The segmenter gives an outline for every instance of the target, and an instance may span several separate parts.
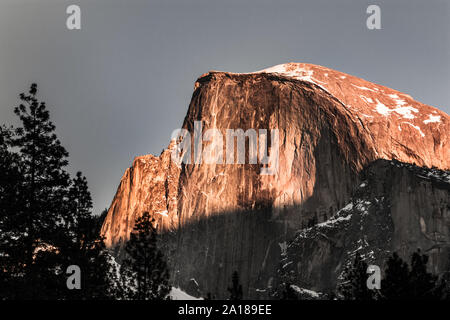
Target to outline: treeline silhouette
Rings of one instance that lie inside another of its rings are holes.
[[[395,251],[385,262],[384,276],[380,274],[380,289],[374,288],[370,289],[368,285],[369,276],[368,269],[369,265],[357,252],[353,261],[344,268],[336,288],[337,289],[312,296],[306,292],[299,292],[295,290],[295,277],[290,273],[281,272],[280,275],[281,280],[274,292],[273,291],[272,296],[282,300],[300,300],[304,299],[311,300],[388,300],[450,300],[450,272],[446,272],[440,276],[437,276],[427,270],[428,256],[424,254],[419,249],[411,255],[411,260],[409,266]]]
[[[346,267],[343,273],[342,281],[338,287],[337,298],[347,300],[421,300],[446,300],[450,299],[450,272],[445,273],[439,277],[427,271],[428,256],[424,254],[419,249],[412,254],[409,265],[395,252],[390,256],[386,262],[386,266],[380,289],[368,289],[366,282],[368,278],[367,269],[368,265],[358,253],[352,264]]]
[[[126,250],[127,255],[123,265],[119,266],[105,248],[100,230],[106,212],[96,217],[92,212],[92,201],[86,179],[80,171],[72,178],[67,171],[68,153],[56,136],[55,129],[45,104],[37,99],[37,84],[32,84],[28,92],[20,94],[21,103],[13,109],[22,124],[18,127],[0,126],[0,300],[12,299],[166,299],[170,291],[167,266],[161,253],[156,247],[156,234],[146,214],[144,220],[138,220]],[[70,265],[78,265],[80,272],[79,288],[68,289],[67,281],[69,276],[66,272]]]

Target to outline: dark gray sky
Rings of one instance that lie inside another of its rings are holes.
[[[60,138],[70,153],[71,171],[80,170],[87,176],[97,212],[109,206],[123,172],[137,155],[158,154],[168,144],[172,130],[179,127],[186,113],[196,78],[209,70],[249,72],[286,62],[306,62],[326,66],[411,94],[415,99],[450,113],[450,0],[391,0],[387,1],[323,0],[306,1],[294,0],[263,1],[237,0],[230,1],[198,0],[92,0],[88,1],[0,0],[0,123],[16,123],[11,106],[17,104],[17,94],[26,90],[31,82],[37,82],[42,100],[46,101]],[[365,10],[370,3],[381,6],[382,30],[367,30]],[[81,6],[81,31],[69,31],[66,27],[66,9],[71,3]]]

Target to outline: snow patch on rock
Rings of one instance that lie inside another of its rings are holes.
[[[376,92],[379,90],[376,88],[372,89],[364,86],[360,86],[353,84],[351,84],[352,86],[357,88],[361,90],[372,91],[372,92]]]
[[[314,298],[319,298],[320,296],[320,294],[312,290],[308,290],[308,289],[301,288],[295,285],[291,285],[291,288],[297,293],[302,295],[306,295],[311,297]]]
[[[420,127],[413,124],[409,122],[403,122],[411,126],[419,132],[419,134],[423,137],[425,137],[425,135],[422,131]]]
[[[435,116],[431,114],[430,113],[428,119],[427,119],[422,122],[426,124],[430,123],[434,123],[442,121],[441,120],[441,116]]]
[[[169,294],[172,300],[204,300],[201,298],[197,298],[189,295],[180,289],[181,288],[174,287],[173,286]]]
[[[364,95],[360,95],[360,98],[367,103],[373,103],[373,100],[371,98],[363,96]]]
[[[382,103],[377,99],[376,100],[377,102],[375,111],[382,115],[387,116],[389,116],[391,110],[385,105]]]

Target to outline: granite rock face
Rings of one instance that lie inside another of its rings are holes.
[[[209,72],[198,79],[182,128],[194,133],[194,121],[201,121],[203,132],[212,128],[218,129],[225,138],[227,129],[256,129],[279,129],[279,146],[278,169],[274,175],[261,175],[261,163],[249,164],[249,141],[246,142],[246,164],[183,164],[179,166],[170,159],[175,141],[158,157],[150,156],[137,157],[124,175],[112,203],[102,229],[107,246],[120,249],[132,230],[134,218],[148,210],[155,218],[168,250],[175,284],[184,289],[195,283],[194,294],[210,292],[220,298],[225,297],[233,270],[238,270],[241,276],[245,296],[253,298],[264,297],[266,288],[272,283],[286,245],[298,231],[308,225],[322,223],[347,204],[362,181],[361,171],[378,159],[394,160],[415,165],[446,170],[450,168],[450,151],[448,137],[450,126],[449,116],[435,108],[423,104],[402,93],[343,73],[319,66],[291,63],[248,74],[235,74],[223,72]],[[417,230],[418,224],[402,226],[402,232],[394,232],[399,242],[405,241],[407,247],[410,235],[418,236]],[[310,266],[301,270],[304,277],[308,277],[320,269],[320,279],[328,272],[313,262]],[[317,280],[314,288],[331,287],[335,280]],[[325,260],[311,250],[307,259],[321,263]],[[397,223],[411,222],[400,214]],[[213,142],[202,141],[204,147],[217,144]],[[268,141],[269,147],[273,143],[269,133]],[[334,256],[324,250],[323,255]]]
[[[345,265],[353,263],[355,254],[359,254],[369,264],[375,264],[384,270],[386,260],[393,252],[397,252],[405,261],[409,261],[411,254],[418,249],[429,256],[430,271],[439,274],[449,268],[450,240],[450,172],[424,168],[395,161],[377,160],[364,169],[360,175],[363,182],[357,187],[348,203],[336,213],[323,222],[299,230],[290,242],[286,243],[282,256],[277,278],[288,277],[297,286],[320,292],[327,292],[337,285]]]
[[[105,243],[107,247],[121,247],[129,237],[129,234],[132,230],[134,226],[134,221],[146,211],[151,212],[153,217],[161,228],[168,229],[175,228],[178,222],[176,218],[172,213],[169,217],[169,212],[176,212],[177,208],[178,181],[180,170],[171,160],[170,146],[158,157],[151,155],[140,156],[135,158],[131,167],[126,170],[120,182],[118,189],[109,209],[102,227],[102,233],[105,237]]]

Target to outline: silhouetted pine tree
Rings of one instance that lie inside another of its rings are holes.
[[[22,103],[13,110],[20,119],[22,126],[13,130],[2,127],[0,133],[0,264],[3,282],[0,291],[0,298],[9,299],[63,299],[73,297],[86,299],[104,297],[109,293],[105,286],[109,275],[107,254],[103,247],[103,241],[99,237],[97,223],[91,212],[92,203],[85,178],[79,173],[73,181],[65,170],[68,154],[57,138],[45,104],[36,98],[37,88],[36,84],[32,84],[28,93],[19,95]],[[65,268],[71,264],[79,265],[83,271],[81,277],[85,284],[82,291],[67,293]],[[97,286],[94,292],[88,289]]]
[[[450,271],[446,271],[441,277],[441,278],[439,281],[439,290],[441,294],[441,299],[446,300],[450,300]]]
[[[411,260],[411,268],[409,276],[411,293],[411,296],[416,299],[439,299],[442,293],[440,288],[438,284],[438,277],[431,273],[427,272],[427,268],[428,256],[421,254],[420,249],[413,253]]]
[[[15,212],[23,214],[24,208],[22,204],[20,191],[23,181],[18,164],[19,160],[18,154],[9,150],[12,133],[11,129],[4,127],[0,127],[0,300],[11,298],[16,295],[16,290],[15,286],[23,273],[24,263],[17,264],[17,261],[21,260],[23,248],[21,242],[17,241],[21,235],[21,229],[16,227],[15,215],[11,214]]]
[[[16,258],[15,263],[23,268],[21,275],[25,287],[16,284],[16,294],[23,298],[52,298],[53,289],[44,291],[44,287],[52,287],[54,278],[47,278],[47,272],[52,276],[56,271],[54,264],[56,252],[55,239],[61,220],[60,212],[67,207],[66,199],[69,182],[69,174],[63,169],[67,164],[68,153],[61,145],[54,132],[55,128],[49,118],[49,114],[44,102],[39,102],[36,97],[37,89],[36,84],[32,84],[28,93],[20,94],[21,104],[13,109],[23,125],[16,129],[9,142],[9,146],[18,150],[19,159],[18,160],[22,183],[18,191],[21,196],[20,203],[24,210],[15,210],[9,213],[14,220],[14,224],[9,231],[16,232],[16,241],[21,243],[22,256]]]
[[[64,242],[60,244],[61,250],[60,254],[64,261],[64,271],[70,265],[78,265],[82,272],[81,282],[82,290],[64,290],[64,297],[68,299],[105,299],[114,298],[115,294],[114,288],[116,280],[110,261],[110,257],[104,246],[103,240],[100,236],[99,223],[98,218],[92,214],[92,201],[90,193],[88,189],[86,177],[82,176],[81,172],[77,172],[76,176],[72,181],[69,191],[69,209],[65,215],[64,220],[64,228],[62,228],[66,237]],[[61,239],[64,239],[64,235],[61,235]]]
[[[362,258],[358,252],[355,256],[355,259],[352,265],[347,266],[344,270],[342,278],[342,282],[338,285],[338,292],[341,297],[346,300],[369,300],[374,299],[374,291],[369,289],[366,282],[368,277],[367,270],[368,265]]]
[[[94,216],[96,221],[95,220],[94,228],[96,229],[96,233],[99,234],[100,234],[101,230],[102,227],[107,215],[108,211],[109,210],[105,208],[101,213],[100,215],[96,216]]]
[[[169,284],[169,273],[167,264],[162,253],[158,248],[157,243],[157,231],[153,225],[154,221],[147,211],[140,218],[136,219],[135,225],[133,230],[130,234],[130,238],[125,247],[125,258],[122,263],[120,271],[122,282],[122,298],[134,300],[158,300],[169,299],[169,295],[171,287]]]
[[[402,260],[395,251],[392,256],[388,259],[387,263],[387,267],[385,271],[385,275],[381,282],[381,294],[384,299],[405,299],[410,297],[411,287],[410,289],[409,273],[409,269],[407,263]]]
[[[242,286],[239,282],[239,275],[237,271],[234,271],[232,275],[232,286],[228,288],[228,290],[230,294],[230,300],[242,300],[243,298],[243,293]]]
[[[395,252],[388,260],[384,278],[381,284],[381,294],[384,299],[440,299],[443,295],[443,289],[437,277],[427,271],[428,256],[421,254],[420,249],[412,254],[410,268]]]

